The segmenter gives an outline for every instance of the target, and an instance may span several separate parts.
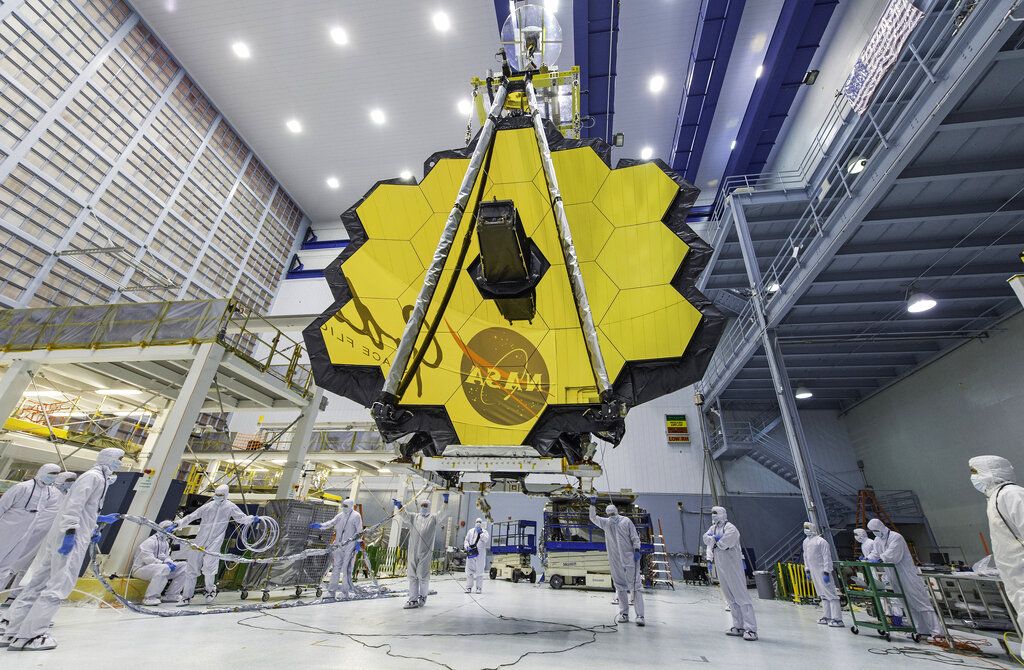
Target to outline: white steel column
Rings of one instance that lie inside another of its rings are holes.
[[[0,379],[0,427],[11,416],[19,401],[32,382],[32,377],[39,367],[38,363],[31,361],[17,360],[12,362]]]
[[[204,480],[200,485],[197,492],[201,493],[208,489],[212,491],[217,486],[217,477],[220,469],[221,461],[220,459],[213,459],[207,463]]]
[[[348,496],[351,500],[355,503],[359,493],[362,482],[363,474],[360,472],[353,477]]]
[[[388,573],[393,576],[395,572],[396,554],[400,541],[402,524],[400,516],[396,516],[391,522],[385,564]],[[395,497],[405,505],[409,489],[412,487],[411,476],[407,476],[401,480]]]
[[[167,495],[171,481],[177,473],[188,440],[212,384],[219,365],[225,354],[225,349],[217,343],[206,343],[199,346],[197,354],[174,402],[166,413],[162,429],[143,468],[154,470],[152,477],[143,476],[136,487],[136,492],[129,509],[129,514],[143,516],[154,521]],[[148,529],[132,524],[123,524],[105,566],[109,571],[124,575],[129,568],[132,555],[138,543],[151,533]]]
[[[294,487],[298,483],[303,471],[314,427],[321,408],[323,397],[323,390],[317,387],[292,429],[292,436],[288,452],[287,460],[280,478],[276,494],[278,499],[295,498],[297,494]]]

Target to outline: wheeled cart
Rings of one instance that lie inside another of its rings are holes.
[[[836,564],[841,574],[847,575],[845,567],[862,577],[864,587],[851,585],[848,578],[841,580],[844,592],[847,597],[847,604],[852,620],[851,632],[858,635],[861,627],[875,629],[881,637],[890,642],[892,632],[905,632],[911,635],[915,642],[919,639],[898,573],[894,569],[895,565],[890,563],[851,561],[838,561]],[[855,604],[871,604],[878,618],[874,621],[863,618],[857,619]],[[891,606],[894,602],[900,605],[904,614],[898,622],[895,617],[886,614],[887,606]],[[876,571],[892,568],[893,583],[887,586]]]
[[[308,549],[326,548],[331,543],[332,534],[309,529],[311,523],[324,523],[335,515],[337,509],[321,503],[290,500],[276,500],[266,503],[266,514],[276,519],[280,527],[280,537],[274,549],[274,556],[284,556],[298,553]],[[329,554],[305,557],[281,563],[269,564],[251,564],[246,572],[240,595],[243,600],[248,598],[250,591],[261,590],[263,602],[269,601],[272,589],[294,589],[295,597],[301,597],[305,590],[313,590],[318,598],[323,594],[323,580],[331,559]]]

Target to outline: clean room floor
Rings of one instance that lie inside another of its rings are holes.
[[[6,670],[26,668],[246,668],[451,668],[461,670],[484,668],[551,668],[622,669],[630,666],[659,667],[880,669],[940,667],[938,661],[978,668],[1017,667],[993,641],[985,650],[999,655],[993,658],[929,656],[937,648],[900,639],[889,644],[867,629],[855,636],[847,629],[831,629],[818,625],[819,608],[755,599],[761,640],[753,643],[723,635],[729,620],[717,588],[678,586],[676,591],[657,590],[646,593],[646,628],[631,623],[615,626],[611,592],[552,590],[549,586],[486,580],[483,595],[465,595],[460,577],[434,576],[430,585],[438,591],[423,609],[403,610],[404,597],[333,603],[264,612],[165,618],[144,616],[93,606],[65,606],[57,617],[54,633],[60,647],[48,652],[0,652],[0,666]],[[234,594],[221,594],[218,605],[238,602]]]

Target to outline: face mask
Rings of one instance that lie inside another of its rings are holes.
[[[874,539],[881,539],[882,537],[882,531],[876,531],[872,530],[871,532]]]
[[[61,492],[66,494],[69,491],[75,480],[68,480],[57,487]]]
[[[56,482],[57,474],[55,473],[46,473],[40,476],[40,480],[44,485],[48,486],[52,486]]]
[[[971,474],[970,479],[973,486],[980,492],[984,494],[991,485],[992,483],[991,479],[989,476],[978,474]]]
[[[213,499],[215,503],[220,503],[224,502],[225,498],[225,496],[219,495],[214,495]]]
[[[425,517],[429,515],[429,508],[424,506],[420,508],[420,514]]]
[[[806,537],[811,537],[815,534],[811,528],[805,527],[803,531]]]

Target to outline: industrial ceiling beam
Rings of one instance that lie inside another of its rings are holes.
[[[1024,174],[1024,156],[1016,156],[1007,158],[987,158],[983,160],[958,162],[946,162],[935,164],[912,165],[902,171],[896,181],[897,184],[920,183],[931,183],[942,180],[979,179],[983,178],[990,179]]]
[[[593,124],[582,131],[584,137],[599,137],[611,144],[614,131],[614,100],[617,51],[617,41],[619,30],[619,0],[577,0],[573,3],[573,39],[575,62],[581,67],[580,88],[582,92],[580,105],[582,117],[593,119]]]
[[[702,0],[687,69],[688,81],[684,87],[676,123],[669,164],[691,182],[695,182],[722,88],[746,0]]]

